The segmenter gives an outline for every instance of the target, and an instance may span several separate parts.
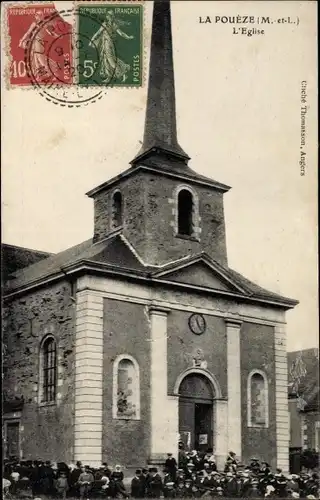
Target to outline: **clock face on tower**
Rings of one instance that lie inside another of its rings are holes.
[[[188,321],[190,330],[196,335],[200,335],[204,333],[206,329],[206,324],[205,319],[203,315],[198,313],[195,313],[190,316]]]

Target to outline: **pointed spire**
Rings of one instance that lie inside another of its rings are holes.
[[[189,159],[188,155],[184,152],[178,143],[177,138],[176,113],[174,75],[172,41],[170,0],[155,0],[153,10],[152,35],[151,41],[150,62],[148,91],[145,122],[144,135],[141,150],[131,163],[135,164],[137,162],[151,158],[155,161],[160,158],[170,158],[186,164]]]

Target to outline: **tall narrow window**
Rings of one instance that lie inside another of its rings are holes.
[[[116,228],[121,226],[122,224],[122,196],[120,191],[116,191],[113,195],[112,202],[112,228]]]
[[[130,419],[136,420],[140,418],[140,400],[139,377],[139,367],[136,361],[130,355],[125,355],[117,358],[114,364],[114,387],[113,396],[114,394],[113,403],[113,418]]]
[[[248,427],[268,427],[268,384],[266,376],[263,372],[256,370],[251,372],[248,378]]]
[[[183,189],[178,193],[178,234],[181,235],[191,236],[193,233],[193,199],[192,194],[189,190]]]
[[[50,336],[43,341],[41,348],[40,356],[41,379],[41,384],[40,403],[50,403],[55,401],[56,393],[56,370],[57,372],[56,363],[56,343],[53,337]]]

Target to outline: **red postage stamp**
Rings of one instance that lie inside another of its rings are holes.
[[[9,33],[10,68],[9,81],[11,85],[18,86],[36,85],[45,86],[52,84],[59,85],[73,84],[73,74],[72,25],[65,21],[61,15],[55,8],[53,4],[47,3],[36,5],[32,4],[11,6],[7,9],[8,35]]]

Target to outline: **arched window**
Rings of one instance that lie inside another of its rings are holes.
[[[45,338],[42,342],[40,349],[40,394],[39,403],[51,403],[55,402],[56,396],[57,374],[56,346],[56,344],[54,337],[50,335]]]
[[[140,420],[140,393],[139,366],[135,359],[129,355],[122,355],[117,357],[114,363],[113,374],[113,418],[120,419],[125,419]]]
[[[248,427],[268,427],[269,423],[268,396],[268,382],[265,373],[259,370],[254,370],[249,374],[248,381]]]
[[[180,235],[193,236],[193,197],[191,192],[186,189],[181,189],[178,194],[178,234]]]
[[[113,229],[121,226],[122,224],[122,196],[120,191],[116,191],[113,195],[112,200],[112,227]]]

